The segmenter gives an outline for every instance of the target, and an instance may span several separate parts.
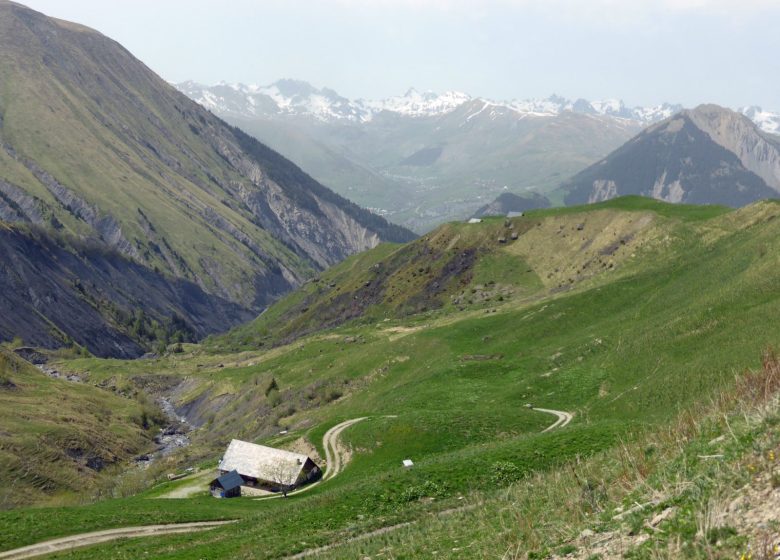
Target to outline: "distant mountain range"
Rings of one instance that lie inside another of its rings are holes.
[[[562,184],[566,204],[592,203],[624,195],[641,195],[667,201],[700,204],[719,204],[737,207],[765,198],[777,198],[780,191],[780,137],[766,133],[745,115],[714,105],[703,105],[691,110],[686,110],[648,128],[618,149]]]
[[[277,150],[335,191],[399,224],[421,233],[440,223],[467,216],[503,192],[549,192],[565,179],[610,152],[642,129],[643,122],[606,114],[614,111],[630,112],[617,103],[576,103],[556,98],[534,102],[498,103],[453,92],[438,95],[410,90],[406,95],[379,101],[349,100],[328,89],[318,89],[303,81],[283,80],[267,86],[177,84],[179,89],[208,109]],[[671,106],[633,112],[648,118],[661,118],[675,109]]]
[[[328,88],[317,88],[306,81],[283,79],[266,86],[224,83],[210,86],[191,81],[174,84],[180,91],[215,113],[239,116],[270,116],[274,115],[307,116],[326,122],[341,121],[367,122],[375,118],[378,113],[386,112],[411,117],[432,117],[448,113],[465,104],[476,102],[475,107],[480,111],[508,109],[520,115],[539,116],[556,116],[566,111],[624,119],[646,125],[660,121],[683,109],[683,105],[668,103],[647,107],[628,107],[619,99],[591,101],[581,98],[574,100],[555,95],[542,99],[497,101],[449,90],[441,95],[430,91],[420,92],[411,87],[404,95],[377,100],[349,99]],[[780,114],[764,110],[757,106],[748,106],[737,110],[752,120],[766,133],[780,133]]]
[[[221,83],[209,86],[190,81],[175,84],[178,89],[205,107],[216,113],[239,116],[307,116],[326,122],[342,121],[367,122],[384,112],[410,117],[434,117],[448,113],[465,104],[471,104],[477,111],[510,110],[520,115],[539,116],[556,116],[565,111],[624,119],[646,124],[661,120],[680,110],[682,106],[665,103],[654,107],[627,107],[622,101],[613,99],[592,102],[584,99],[571,100],[555,95],[542,99],[498,101],[472,96],[462,92],[450,91],[440,94],[429,91],[419,92],[412,87],[404,95],[378,100],[348,99],[329,88],[317,88],[305,81],[285,79],[267,86]]]
[[[479,218],[489,216],[505,216],[511,213],[520,213],[535,209],[546,208],[550,206],[549,199],[535,193],[529,196],[524,197],[508,192],[500,195],[492,202],[481,207],[474,213],[473,217]]]
[[[101,355],[134,356],[149,348],[159,333],[194,339],[241,322],[322,269],[382,241],[406,241],[414,235],[333,193],[279,154],[213,115],[166,83],[114,41],[89,28],[49,17],[12,2],[0,0],[0,193],[0,256],[13,264],[0,272],[0,341],[24,334],[29,343],[48,347],[75,342]],[[133,283],[133,289],[117,289],[119,277]]]
[[[619,100],[590,101],[582,99],[570,100],[557,96],[532,100],[494,101],[454,91],[438,94],[410,89],[405,95],[381,100],[350,100],[327,88],[318,88],[299,80],[282,80],[266,86],[221,83],[212,87],[188,81],[175,86],[205,107],[279,151],[329,187],[397,223],[422,233],[441,222],[468,217],[501,194],[512,193],[525,197],[535,193],[550,197],[553,203],[563,204],[562,191],[557,190],[563,181],[607,155],[648,126],[668,118],[684,109],[680,105],[667,103],[652,107],[628,107]],[[767,132],[780,131],[780,115],[752,107],[740,110]]]

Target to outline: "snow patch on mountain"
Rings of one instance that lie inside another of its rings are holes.
[[[763,110],[761,107],[756,106],[742,107],[738,111],[753,121],[762,131],[773,134],[780,134],[780,113],[777,113]]]

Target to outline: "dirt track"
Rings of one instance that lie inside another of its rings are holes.
[[[340,435],[347,428],[357,423],[366,419],[368,417],[361,417],[342,422],[331,428],[324,434],[323,441],[323,447],[325,451],[326,467],[325,473],[321,479],[300,489],[289,493],[288,496],[300,494],[313,488],[325,481],[333,478],[340,473],[345,466],[349,459],[349,453],[340,443]],[[271,496],[256,498],[260,500],[276,499],[282,497],[279,493]]]
[[[567,412],[548,409],[536,408],[531,409],[533,410],[545,413],[551,414],[556,416],[557,418],[556,422],[555,422],[542,431],[542,433],[550,431],[557,428],[561,428],[567,425],[573,418],[573,414]]]
[[[123,538],[143,537],[202,531],[230,523],[235,521],[211,521],[207,522],[199,522],[142,526],[113,529],[92,532],[46,541],[36,544],[0,553],[0,560],[19,560],[96,544]]]
[[[229,523],[234,521],[202,522],[131,527],[92,532],[48,541],[0,553],[0,560],[19,560],[96,544],[118,539],[203,531]],[[323,447],[325,451],[327,469],[322,479],[316,483],[303,488],[300,492],[304,491],[338,475],[347,463],[348,457],[346,450],[340,445],[340,435],[346,429],[368,417],[360,417],[337,424],[328,430],[323,437]],[[551,414],[557,417],[555,422],[543,430],[543,433],[566,426],[573,418],[573,413],[539,408],[532,408],[536,411]],[[347,542],[365,539],[408,526],[415,522],[406,522],[372,531],[356,537]],[[302,552],[290,558],[300,558],[316,554],[346,543],[336,543]],[[462,508],[455,508],[452,513]]]
[[[321,547],[308,549],[294,555],[287,557],[290,560],[296,560],[317,555],[344,545],[364,540],[410,526],[418,522],[416,521],[410,521],[384,527],[358,535],[344,541],[332,543]],[[551,414],[556,416],[557,420],[552,424],[543,430],[542,433],[566,426],[573,418],[573,413],[548,409],[536,408],[532,408],[536,411]],[[468,505],[459,508],[455,508],[438,513],[439,516],[446,515],[474,508],[476,505]],[[344,425],[340,424],[330,430],[333,431]],[[348,427],[349,423],[345,422],[344,428]],[[359,422],[363,418],[354,420]],[[341,430],[337,430],[336,437]]]
[[[234,521],[212,521],[204,522],[142,526],[106,530],[76,535],[48,541],[0,553],[0,560],[19,560],[101,543],[122,538],[145,537],[207,530]],[[331,479],[340,473],[348,461],[349,457],[346,451],[340,444],[340,435],[347,428],[367,418],[362,417],[349,420],[336,425],[328,430],[323,437],[323,446],[325,450],[327,467],[325,474],[321,480],[298,491],[303,492],[315,486],[323,481]],[[280,497],[277,495],[260,500]]]
[[[342,432],[347,428],[357,423],[366,419],[366,417],[362,417],[343,422],[329,429],[325,434],[323,438],[323,446],[325,450],[327,469],[322,479],[324,481],[332,478],[338,475],[349,459],[345,451],[340,445],[339,438]]]

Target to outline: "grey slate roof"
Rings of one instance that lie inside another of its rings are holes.
[[[233,470],[217,478],[214,482],[224,489],[226,491],[242,486],[243,480],[237,471]]]
[[[218,467],[219,471],[227,471],[236,470],[241,476],[255,478],[259,480],[289,484],[297,483],[305,464],[309,458],[305,455],[234,439],[229,445]]]

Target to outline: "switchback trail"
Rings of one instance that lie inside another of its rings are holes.
[[[544,433],[552,430],[557,428],[561,428],[567,425],[573,418],[573,414],[564,411],[560,411],[548,409],[538,408],[532,408],[532,410],[549,414],[555,415],[557,418],[557,420],[541,432]]]
[[[361,417],[342,422],[332,427],[324,434],[323,441],[323,446],[325,453],[326,467],[326,471],[321,479],[298,490],[288,493],[288,496],[295,495],[307,491],[323,482],[331,479],[338,475],[345,466],[349,459],[347,452],[340,444],[340,436],[343,431],[349,427],[368,418],[369,417]],[[277,494],[270,496],[258,498],[256,500],[263,500],[279,498],[281,494]]]
[[[357,535],[343,541],[333,543],[315,548],[307,549],[294,555],[286,557],[289,560],[297,560],[315,555],[334,549],[338,547],[368,539],[398,530],[416,524],[417,520],[402,522],[394,525],[383,527]],[[573,418],[573,413],[548,409],[536,408],[531,409],[536,411],[551,414],[557,417],[556,421],[541,432],[543,433],[566,426]],[[476,507],[472,504],[439,512],[437,515],[447,515],[464,511]],[[334,427],[328,433],[335,431],[346,424],[351,425],[347,422]],[[339,430],[333,435],[338,435]],[[336,471],[333,476],[338,473]]]
[[[122,538],[147,537],[181,533],[187,533],[208,530],[235,521],[209,521],[207,522],[198,522],[141,526],[105,530],[86,533],[50,540],[0,553],[0,560],[18,560],[40,556],[106,542]]]

